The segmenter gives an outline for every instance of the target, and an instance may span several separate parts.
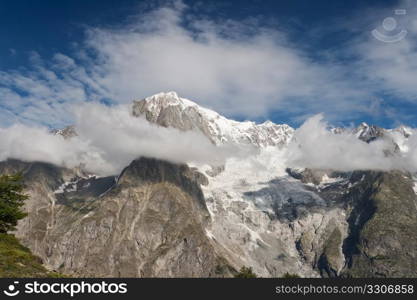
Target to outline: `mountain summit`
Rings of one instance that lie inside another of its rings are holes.
[[[241,144],[251,144],[258,147],[275,146],[281,146],[287,144],[293,135],[294,129],[285,124],[279,125],[269,121],[259,124],[249,121],[240,122],[228,119],[214,111],[200,106],[196,103],[190,100],[180,97],[174,92],[169,92],[165,93],[159,93],[141,100],[134,101],[132,111],[134,116],[143,116],[150,122],[166,127],[173,127],[185,131],[198,129],[216,145],[229,142]]]

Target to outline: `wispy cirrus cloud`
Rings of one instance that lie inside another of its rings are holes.
[[[101,96],[98,91],[94,90],[94,85],[90,82],[94,79],[86,74],[84,68],[79,65],[75,65],[72,59],[62,54],[57,53],[50,61],[45,61],[36,53],[32,53],[30,60],[30,66],[22,69],[9,71],[0,71],[0,106],[3,114],[12,115],[11,119],[20,121],[29,124],[42,124],[48,126],[59,126],[71,122],[72,117],[69,113],[72,106],[88,101],[98,100]]]

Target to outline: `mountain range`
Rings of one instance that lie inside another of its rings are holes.
[[[294,137],[295,130],[286,124],[243,122],[231,120],[178,95],[173,91],[133,101],[130,114],[159,126],[173,128],[183,131],[200,131],[215,147],[230,144],[256,149],[255,155],[231,157],[222,165],[188,163],[180,164],[149,157],[138,157],[123,169],[121,173],[103,177],[85,170],[83,166],[69,168],[39,161],[24,161],[10,158],[0,163],[0,174],[22,172],[29,199],[25,206],[28,216],[20,221],[15,236],[39,258],[48,269],[72,276],[87,277],[232,277],[243,266],[250,267],[260,277],[279,277],[286,273],[296,274],[302,277],[417,277],[417,209],[416,182],[414,174],[399,170],[365,170],[343,171],[327,169],[295,168],[287,165],[283,156]],[[407,151],[405,141],[415,134],[413,129],[404,126],[394,129],[385,129],[363,123],[358,128],[330,128],[334,135],[347,131],[366,144],[385,139],[390,146],[384,150],[387,156]],[[59,130],[50,133],[69,140],[77,135],[77,128],[72,126]]]

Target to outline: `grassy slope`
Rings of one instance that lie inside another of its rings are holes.
[[[0,233],[0,277],[16,278],[35,277],[62,277],[61,274],[46,270],[42,263],[41,259],[33,255],[28,248],[21,245],[14,235],[8,234]]]

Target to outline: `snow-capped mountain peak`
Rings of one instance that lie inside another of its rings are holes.
[[[164,92],[158,93],[152,96],[148,97],[143,100],[148,103],[149,103],[149,108],[155,110],[163,108],[170,106],[178,106],[182,109],[185,109],[189,107],[197,106],[198,105],[194,102],[190,100],[184,98],[180,98],[176,92],[175,91],[172,91],[168,92]]]
[[[66,139],[73,138],[71,137],[77,136],[77,134],[74,126],[72,125],[66,127],[61,129],[57,129],[51,130],[51,133],[54,135],[61,136]]]
[[[397,132],[401,134],[406,138],[410,137],[413,133],[413,129],[409,127],[403,125],[398,127],[391,131],[396,132]]]
[[[168,92],[164,93],[159,93],[141,100],[134,101],[132,111],[133,115],[138,117],[143,116],[150,122],[166,127],[173,127],[184,131],[198,129],[216,145],[228,142],[243,144],[251,144],[258,147],[275,146],[280,146],[288,144],[293,135],[294,129],[285,124],[276,124],[270,121],[259,124],[249,121],[241,122],[229,119],[212,110],[205,108],[190,100],[179,97],[177,93],[173,92]]]

